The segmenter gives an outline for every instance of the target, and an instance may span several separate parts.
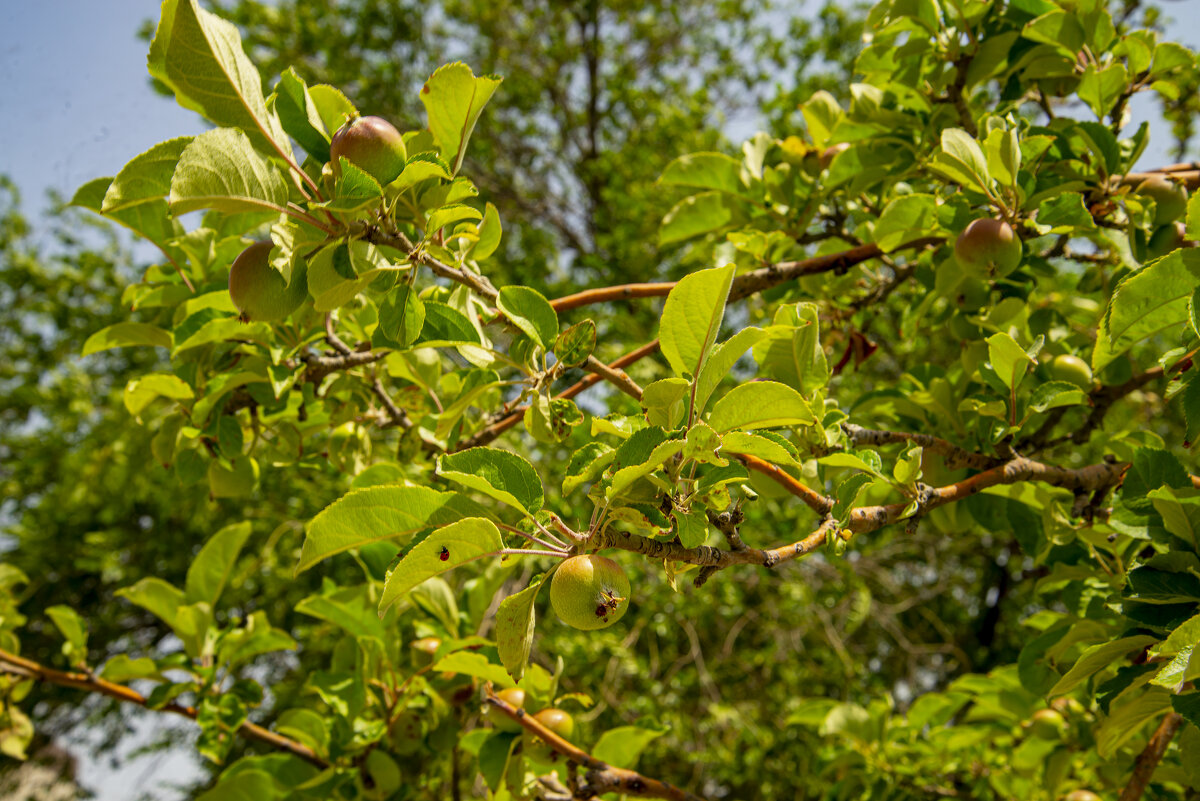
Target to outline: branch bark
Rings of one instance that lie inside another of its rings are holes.
[[[1182,716],[1175,712],[1168,712],[1154,732],[1145,748],[1137,757],[1132,775],[1118,801],[1137,801],[1141,798],[1168,746],[1183,722]]]
[[[126,686],[84,673],[60,671],[0,649],[0,671],[11,674],[34,679],[41,682],[72,688],[103,695],[122,702],[134,704],[146,708],[146,697]],[[292,754],[309,763],[322,769],[330,767],[330,763],[307,746],[252,723],[244,722],[236,732],[242,737],[259,742]],[[198,714],[195,708],[174,703],[168,703],[160,709],[195,721]]]
[[[577,786],[572,789],[576,798],[589,798],[608,793],[620,793],[637,797],[664,799],[668,801],[704,801],[699,796],[665,782],[645,776],[635,771],[615,767],[597,759],[544,726],[532,715],[526,714],[524,710],[516,708],[494,694],[489,684],[486,703],[498,710],[566,759],[586,769],[582,776],[577,777]]]

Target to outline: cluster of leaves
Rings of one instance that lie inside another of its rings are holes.
[[[161,144],[80,190],[73,202],[137,231],[166,257],[121,298],[145,317],[109,324],[87,339],[85,354],[134,345],[166,348],[171,362],[124,385],[124,407],[155,431],[149,450],[185,488],[208,480],[213,496],[251,495],[260,476],[333,469],[353,478],[349,491],[307,521],[297,572],[348,552],[362,578],[329,579],[294,606],[336,643],[274,719],[274,735],[246,722],[264,694],[246,672],[252,658],[297,646],[264,612],[217,614],[216,606],[252,529],[242,522],[219,529],[193,558],[182,588],[147,576],[121,593],[173,631],[183,651],[160,658],[114,656],[98,674],[104,682],[154,681],[144,706],[190,712],[201,726],[200,753],[222,764],[240,734],[283,750],[232,761],[210,792],[284,798],[416,798],[471,779],[498,798],[547,794],[581,780],[572,764],[553,765],[554,783],[539,778],[518,736],[478,725],[481,686],[525,688],[534,709],[612,699],[611,687],[559,690],[576,665],[544,656],[568,648],[561,630],[537,653],[538,589],[564,555],[609,547],[644,556],[677,591],[685,574],[700,593],[820,550],[820,563],[855,556],[921,531],[930,543],[986,533],[1035,584],[1009,626],[1024,643],[1016,656],[945,683],[938,666],[918,667],[909,677],[930,691],[898,710],[899,686],[846,683],[853,700],[830,701],[813,681],[785,691],[786,749],[803,755],[815,797],[946,796],[1054,798],[1067,789],[1123,786],[1155,725],[1185,726],[1154,776],[1165,798],[1200,788],[1187,752],[1198,747],[1200,621],[1199,489],[1173,447],[1200,418],[1200,387],[1195,376],[1200,199],[1185,200],[1196,171],[1132,172],[1149,139],[1147,125],[1124,137],[1130,97],[1145,89],[1168,96],[1197,74],[1196,56],[1146,30],[1122,30],[1102,3],[879,3],[847,102],[819,91],[801,106],[805,135],[752,137],[739,158],[711,151],[679,157],[659,180],[685,196],[663,219],[656,238],[692,268],[678,283],[549,299],[533,286],[493,285],[488,267],[501,242],[500,215],[462,172],[470,137],[499,81],[456,63],[436,70],[420,90],[428,128],[404,133],[405,164],[386,185],[344,159],[329,165],[331,134],[358,112],[338,89],[285,72],[268,96],[233,27],[189,0],[168,0],[149,52],[152,76],[218,128]],[[597,347],[637,345],[590,318],[566,325],[559,313],[637,292],[665,297],[656,340],[633,353],[662,352],[644,388],[593,355]],[[242,322],[226,291],[228,265],[254,235],[273,239],[272,268],[308,298],[284,323]],[[0,666],[9,665],[2,745],[19,755],[32,732],[18,704],[39,676],[16,660],[24,621],[11,598],[24,577],[12,570],[0,577]],[[951,243],[970,221],[1002,218],[1021,238],[1021,268],[995,279],[963,269]],[[609,767],[632,767],[649,743],[679,745],[688,735],[648,720],[581,739]],[[48,607],[71,666],[87,667],[87,623],[71,608]],[[622,391],[603,415],[585,413],[573,400],[593,379],[555,391],[582,368]],[[845,640],[869,621],[873,599],[857,587],[839,621]],[[1084,356],[1096,380],[1058,381],[1051,362],[1060,355]],[[1094,120],[1064,116],[1061,98],[1078,98]],[[1051,709],[1062,723],[1050,732],[1034,713]],[[771,787],[774,778],[754,775],[739,791]],[[892,573],[919,587],[919,571],[904,565]],[[490,444],[518,424],[509,449]],[[190,231],[177,215],[206,212]]]

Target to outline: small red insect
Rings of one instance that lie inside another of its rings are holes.
[[[449,549],[443,546],[440,552],[439,557],[441,561],[448,561],[450,557]]]

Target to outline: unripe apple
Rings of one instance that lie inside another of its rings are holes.
[[[1158,259],[1181,247],[1194,246],[1194,242],[1187,240],[1185,224],[1179,220],[1166,225],[1158,227],[1151,236],[1147,244],[1147,259]]]
[[[617,622],[627,611],[631,589],[628,578],[623,570],[615,561],[595,554],[570,557],[563,562],[553,576],[550,591],[551,604],[555,612],[564,623],[580,630],[593,630],[605,628]]]
[[[498,731],[517,732],[522,731],[522,726],[513,720],[490,704],[484,708],[484,715]],[[515,687],[501,690],[496,693],[497,697],[516,709],[523,709],[527,695],[524,690]]]
[[[401,134],[391,123],[377,116],[367,116],[351,119],[332,136],[330,147],[330,163],[335,176],[340,178],[341,170],[339,158],[344,158],[376,179],[381,185],[386,186],[402,173],[406,160],[406,149]]]
[[[1183,189],[1159,175],[1152,175],[1139,183],[1134,189],[1135,193],[1154,200],[1155,204],[1154,225],[1160,226],[1176,220],[1185,214],[1187,206],[1187,196]]]
[[[1034,713],[1031,719],[1030,726],[1031,735],[1039,739],[1050,740],[1061,739],[1066,731],[1066,721],[1058,711],[1051,709],[1041,709]]]
[[[1005,277],[1020,265],[1022,251],[1021,242],[1009,224],[1002,220],[983,218],[972,221],[957,238],[954,248],[955,257],[964,270],[975,277],[989,279]]]
[[[574,722],[571,714],[556,708],[548,708],[540,711],[534,715],[534,719],[559,736],[569,741],[574,731]],[[524,753],[529,760],[539,763],[554,762],[558,757],[558,753],[554,750],[540,738],[532,735],[526,730]]]
[[[225,468],[217,459],[210,462],[207,473],[210,489],[211,498],[229,498],[244,497],[252,494],[259,478],[259,468],[257,462],[251,457],[243,456],[232,460],[232,469]]]
[[[1102,801],[1101,797],[1089,790],[1081,789],[1073,791],[1065,796],[1063,801]]]
[[[1061,354],[1054,359],[1050,366],[1050,371],[1054,379],[1074,384],[1084,391],[1090,391],[1093,386],[1093,377],[1091,368],[1083,359],[1069,354]]]
[[[294,273],[290,287],[280,272],[270,265],[270,253],[275,246],[269,239],[251,244],[232,263],[229,275],[229,290],[232,301],[241,313],[241,319],[248,322],[269,322],[282,320],[298,308],[307,296],[307,285],[302,272]]]

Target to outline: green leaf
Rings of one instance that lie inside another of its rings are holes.
[[[755,381],[735,387],[715,404],[708,420],[709,425],[722,434],[735,429],[764,428],[814,424],[816,420],[808,403],[796,390],[784,384],[772,381]]]
[[[425,487],[388,486],[384,485],[351,491],[319,513],[307,526],[306,535],[296,573],[301,572],[329,556],[372,543],[388,540],[403,545],[418,532],[431,527],[444,526],[463,518],[478,515],[482,510],[477,504],[455,492],[441,492]]]
[[[665,216],[659,231],[658,244],[663,247],[723,228],[735,222],[735,210],[731,205],[731,201],[720,192],[710,191],[691,196],[678,202]]]
[[[101,209],[102,213],[108,214],[152,201],[163,199],[168,195],[173,174],[182,153],[194,137],[178,137],[156,145],[128,162],[113,180],[105,193]]]
[[[63,652],[73,664],[87,660],[87,624],[73,608],[63,605],[56,605],[46,608],[45,612],[66,640],[63,648]]]
[[[1049,691],[1048,696],[1056,696],[1066,694],[1095,674],[1109,667],[1128,654],[1143,649],[1155,641],[1154,637],[1146,635],[1138,635],[1092,646],[1083,652],[1072,667]]]
[[[722,452],[755,456],[777,465],[782,465],[798,467],[799,463],[793,454],[783,445],[767,437],[756,434],[737,431],[731,431],[722,436]]]
[[[250,136],[256,147],[291,157],[290,144],[276,116],[268,111],[262,91],[262,79],[255,66],[245,54],[239,33],[234,25],[200,8],[197,0],[164,0],[159,23],[150,47],[148,62],[150,74],[168,86],[181,106],[197,112],[218,126],[240,129]]]
[[[436,301],[424,300],[425,322],[418,340],[416,344],[431,347],[462,343],[481,344],[480,334],[466,315],[449,305]]]
[[[452,203],[435,210],[429,215],[425,228],[427,238],[433,236],[437,231],[464,221],[480,221],[483,215],[474,207],[460,203]]]
[[[674,439],[659,443],[644,459],[631,463],[623,463],[621,468],[615,472],[606,493],[608,498],[614,498],[638,480],[656,471],[668,460],[680,452],[684,445],[684,440]]]
[[[477,677],[494,683],[502,688],[508,688],[516,685],[502,666],[489,662],[486,656],[482,654],[468,651],[457,651],[446,656],[434,664],[432,670],[439,672],[448,672]]]
[[[161,673],[155,661],[147,656],[134,659],[125,654],[118,654],[107,661],[99,675],[106,680],[117,683],[124,683],[136,679],[161,679]]]
[[[181,401],[191,400],[194,396],[192,388],[177,376],[169,374],[149,374],[130,381],[124,389],[123,398],[125,406],[134,417],[138,417],[153,401],[160,397]]]
[[[1121,745],[1137,734],[1146,723],[1161,718],[1163,712],[1171,708],[1172,694],[1160,688],[1151,688],[1138,694],[1120,706],[1110,709],[1110,715],[1095,728],[1096,750],[1101,759],[1111,759]]]
[[[1188,306],[1190,297],[1200,285],[1200,251],[1193,249],[1179,249],[1128,277],[1119,284],[1100,325],[1092,358],[1092,368],[1097,373],[1140,341],[1187,322],[1189,318]]]
[[[937,197],[926,194],[911,194],[898,197],[889,202],[881,214],[874,228],[874,241],[885,254],[891,252],[901,245],[922,237],[944,234],[944,230],[939,221],[939,213]]]
[[[989,359],[993,368],[1005,386],[1014,391],[1021,383],[1026,372],[1033,361],[1029,354],[1007,333],[1001,332],[990,336],[986,341],[988,345]]]
[[[287,206],[288,196],[287,182],[277,168],[255,151],[245,133],[234,128],[219,128],[197,136],[183,151],[172,179],[168,201],[172,214],[176,215],[201,209],[212,209],[228,213],[270,211],[282,213]]]
[[[596,441],[586,443],[573,453],[564,477],[562,490],[564,495],[570,494],[576,489],[601,474],[610,463],[615,455],[616,450],[606,444]]]
[[[134,322],[121,322],[106,327],[89,336],[83,345],[82,356],[87,356],[95,353],[114,348],[138,346],[148,346],[172,348],[172,336],[169,332],[151,324]]]
[[[1195,644],[1187,646],[1180,651],[1165,665],[1159,671],[1150,683],[1156,686],[1164,687],[1174,692],[1179,690],[1188,681],[1200,674],[1200,658],[1193,659]]]
[[[391,347],[401,350],[408,349],[417,341],[424,327],[426,312],[425,306],[411,285],[404,283],[398,286],[387,295],[380,307],[378,327],[372,338],[372,343],[378,347]]]
[[[691,384],[683,378],[671,377],[652,382],[644,388],[641,403],[646,412],[646,419],[649,425],[671,430],[679,426],[686,411],[685,402],[688,396]]]
[[[399,176],[389,186],[389,193],[398,193],[403,192],[424,181],[433,178],[448,180],[452,177],[445,163],[438,157],[430,153],[420,153],[412,156]]]
[[[604,732],[591,750],[592,756],[617,768],[632,769],[636,766],[640,755],[647,745],[667,732],[668,728],[653,729],[636,726],[621,726]]]
[[[545,350],[549,350],[557,338],[559,325],[556,312],[543,295],[530,287],[510,285],[501,288],[497,301],[498,307],[512,323],[531,339]]]
[[[412,548],[388,574],[379,606],[380,618],[395,601],[422,582],[488,554],[499,552],[504,546],[498,529],[492,521],[482,518],[466,518],[438,529]]]
[[[1200,489],[1192,487],[1178,488],[1163,486],[1146,493],[1146,497],[1152,502],[1154,509],[1162,518],[1163,524],[1167,531],[1174,535],[1194,549],[1200,550]]]
[[[185,586],[186,603],[194,603],[203,601],[215,606],[232,572],[236,560],[251,532],[250,522],[242,522],[229,525],[221,529],[210,538],[201,549],[188,569]]]
[[[169,215],[167,202],[163,197],[134,205],[102,215],[123,225],[156,245],[170,258],[180,263],[187,257],[171,243],[184,234],[181,223]],[[77,190],[70,204],[101,214],[104,198],[112,183],[113,178],[98,178],[85,184]]]
[[[752,198],[742,179],[742,166],[739,161],[722,153],[710,152],[702,152],[685,155],[677,158],[668,165],[659,179],[659,183],[705,190],[714,190],[728,194]]]
[[[662,351],[677,376],[693,379],[699,374],[717,338],[734,276],[735,264],[691,273],[678,282],[668,295],[662,314],[659,333]]]
[[[478,224],[478,239],[471,247],[468,252],[468,257],[478,261],[486,259],[492,255],[500,244],[502,233],[502,226],[497,209],[492,203],[488,202],[485,206],[485,210],[482,221]]]
[[[1200,690],[1171,696],[1171,707],[1195,727],[1200,728]]]
[[[683,548],[694,548],[703,544],[707,538],[709,524],[706,514],[702,511],[692,511],[686,514],[677,510],[671,513],[677,522],[676,533]]]
[[[539,576],[521,591],[505,598],[499,605],[495,614],[496,643],[500,660],[505,668],[514,680],[519,680],[525,671],[532,645],[535,623],[535,610],[534,603],[544,579]]]
[[[1112,110],[1115,104],[1127,87],[1128,77],[1124,65],[1119,63],[1114,63],[1100,69],[1094,64],[1088,65],[1077,88],[1077,94],[1096,115],[1102,121]]]
[[[451,165],[451,172],[456,174],[461,166],[469,139],[483,109],[503,79],[493,76],[476,77],[466,64],[457,62],[440,67],[426,82],[421,91],[421,99],[427,112],[429,127],[444,159]]]
[[[338,88],[325,84],[317,84],[308,88],[309,95],[326,131],[334,132],[344,125],[349,119],[361,116],[357,109]]]
[[[282,74],[275,88],[274,106],[283,129],[295,139],[313,159],[319,162],[328,162],[330,157],[330,136],[324,122],[304,80],[300,78],[293,67],[289,67]]]
[[[1049,409],[1064,406],[1078,405],[1087,403],[1087,395],[1077,386],[1068,382],[1056,381],[1050,381],[1037,386],[1031,394],[1029,401],[1029,407],[1032,411],[1040,413]]]
[[[715,346],[701,368],[695,382],[695,414],[703,413],[712,394],[723,379],[749,348],[754,347],[766,334],[765,330],[750,326],[739,331],[727,340]]]
[[[142,579],[132,586],[117,590],[115,596],[123,598],[148,611],[165,622],[174,630],[180,609],[185,603],[185,597],[183,592],[158,577],[148,577]]]
[[[541,509],[544,501],[543,489],[536,471],[526,459],[514,453],[493,448],[477,447],[442,456],[438,461],[437,475],[477,491],[511,506],[525,513],[532,514]]]
[[[992,185],[986,158],[977,141],[962,129],[949,128],[942,131],[941,140],[941,151],[935,155],[930,165],[932,170],[970,190],[986,194]]]
[[[593,352],[596,343],[597,331],[595,322],[591,319],[586,319],[571,326],[558,335],[553,348],[555,355],[562,364],[567,367],[577,367],[583,364]]]

